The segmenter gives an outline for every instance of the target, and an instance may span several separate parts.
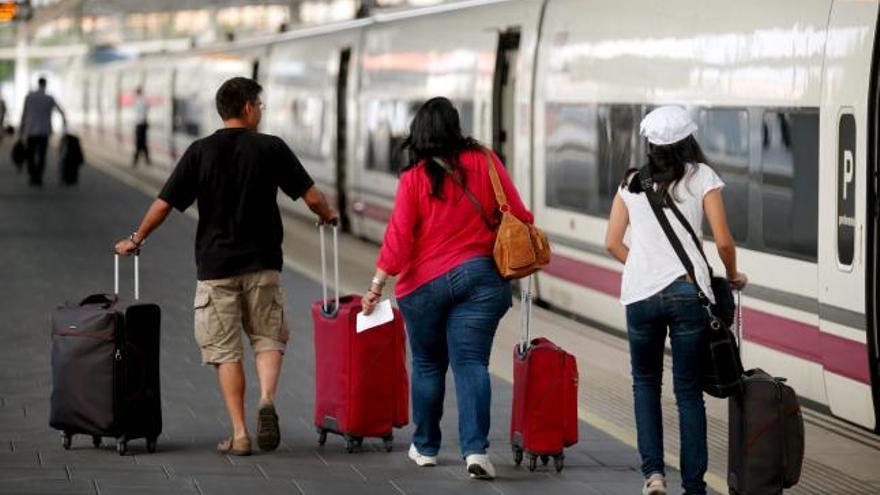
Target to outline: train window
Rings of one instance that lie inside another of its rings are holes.
[[[397,174],[401,167],[407,164],[406,154],[402,146],[408,134],[409,123],[421,102],[417,102],[398,100],[394,101],[384,100],[368,100],[365,105],[365,121],[367,133],[367,155],[366,166],[368,170],[376,171],[391,174]]]
[[[607,216],[613,199],[627,169],[639,166],[645,159],[638,128],[643,111],[641,105],[601,105],[549,103],[546,112],[546,130],[547,134],[546,157],[546,201],[548,206],[596,216]]]
[[[732,235],[738,241],[745,242],[747,239],[749,219],[749,119],[747,111],[743,109],[705,109],[700,111],[697,138],[709,163],[726,183],[722,192]],[[703,225],[705,233],[710,234],[708,223]]]
[[[762,154],[761,183],[763,235],[764,248],[815,261],[817,257],[819,117],[816,111],[765,112],[762,125]]]
[[[195,94],[187,98],[176,97],[172,99],[173,132],[177,134],[183,134],[188,136],[197,137],[201,134],[200,124],[201,118],[201,110]]]
[[[460,115],[460,123],[463,136],[472,136],[474,127],[474,106],[472,101],[460,101],[454,103]]]
[[[290,105],[291,118],[287,127],[286,137],[294,151],[299,155],[319,160],[324,159],[329,155],[329,143],[325,143],[325,125],[329,124],[326,120],[325,103],[322,97],[312,97],[304,96],[293,100]]]

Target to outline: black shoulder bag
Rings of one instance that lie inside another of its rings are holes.
[[[743,368],[736,340],[730,329],[734,322],[735,304],[731,287],[727,279],[715,276],[702,248],[702,244],[690,224],[673,202],[669,201],[667,205],[690,235],[708,268],[711,279],[711,286],[717,302],[713,305],[697,283],[694,267],[664,212],[662,199],[654,188],[654,182],[646,165],[639,170],[638,178],[653,211],[664,232],[691,279],[697,286],[698,297],[708,316],[705,341],[706,349],[701,371],[703,391],[714,397],[726,398],[740,390]]]

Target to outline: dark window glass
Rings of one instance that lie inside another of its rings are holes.
[[[188,97],[176,97],[172,99],[173,132],[177,134],[183,134],[188,136],[197,137],[201,135],[200,129],[201,111],[196,95],[192,95]]]
[[[546,150],[546,201],[548,206],[596,216],[607,216],[613,199],[627,169],[637,167],[644,162],[644,152],[638,129],[643,110],[641,105],[611,105],[563,104],[547,104],[546,130],[547,134]]]
[[[365,118],[367,133],[367,169],[396,175],[401,168],[409,164],[409,156],[403,145],[409,134],[409,127],[413,118],[423,102],[419,100],[367,100],[365,104]],[[452,101],[459,113],[461,129],[464,136],[470,136],[473,132],[474,117],[473,102],[469,101]]]
[[[394,101],[380,100],[368,100],[365,106],[365,117],[367,133],[367,169],[392,174],[397,174],[401,167],[406,164],[406,153],[401,147],[407,136],[410,122],[420,103],[401,100]]]
[[[697,138],[709,163],[725,183],[722,193],[730,227],[734,239],[743,242],[747,241],[749,212],[749,121],[747,111],[739,109],[707,109],[701,111],[698,126]],[[712,233],[707,222],[703,227],[706,234]]]
[[[764,114],[762,129],[762,145],[761,192],[763,209],[763,245],[770,250],[805,258],[813,261],[817,259],[818,171],[819,133],[819,117],[816,111],[791,111],[787,112],[768,112]]]

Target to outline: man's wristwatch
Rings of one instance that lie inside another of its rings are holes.
[[[143,239],[137,240],[137,238],[141,236],[139,236],[137,231],[135,231],[129,236],[129,240],[133,243],[134,243],[136,247],[140,248],[143,243]]]

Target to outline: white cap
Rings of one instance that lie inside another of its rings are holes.
[[[698,127],[683,107],[672,105],[657,107],[645,116],[640,125],[640,134],[646,138],[652,145],[668,145],[681,141],[697,131]]]

